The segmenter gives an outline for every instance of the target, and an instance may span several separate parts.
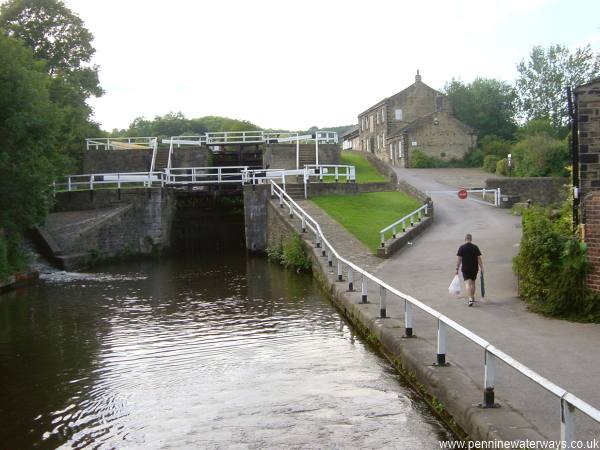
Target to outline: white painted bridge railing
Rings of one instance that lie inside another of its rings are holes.
[[[234,131],[232,132],[209,132],[199,135],[175,136],[162,140],[162,144],[172,144],[178,147],[182,146],[191,145],[199,146],[204,145],[250,144],[263,144],[299,142],[313,142],[338,144],[338,138],[337,132],[327,131],[318,131],[312,134],[307,134],[303,135],[299,133],[285,132],[241,131]]]
[[[121,138],[86,138],[86,150],[113,150],[136,149],[157,149],[158,141],[157,137],[125,137]]]
[[[308,165],[304,166],[308,169],[307,175],[317,177],[321,181],[327,178],[332,178],[336,181],[342,179],[347,182],[356,180],[356,175],[355,166],[347,165],[313,165]]]
[[[281,169],[252,169],[248,166],[195,167],[183,168],[170,168],[163,171],[85,174],[65,176],[64,181],[54,182],[53,186],[55,191],[93,190],[99,187],[107,187],[140,186],[144,187],[161,186],[224,184],[262,184],[274,179],[280,182],[285,186],[287,177],[300,177],[304,182],[306,196],[306,185],[312,177],[316,177],[320,174],[333,177],[337,180],[342,177],[347,181],[355,181],[355,166],[313,166],[302,169],[289,170]]]
[[[318,223],[309,215],[279,186],[271,180],[271,194],[278,199],[280,207],[289,209],[290,217],[298,216],[301,221],[302,232],[309,230],[314,234],[316,247],[321,249],[322,256],[327,257],[329,266],[333,267],[335,261],[337,268],[337,279],[342,283],[344,271],[347,275],[348,291],[354,291],[355,275],[361,274],[361,303],[367,303],[367,281],[372,281],[379,289],[380,318],[386,317],[388,294],[404,302],[404,314],[405,338],[413,337],[413,308],[417,308],[430,316],[436,321],[437,333],[437,342],[436,365],[440,367],[446,366],[446,338],[448,329],[453,330],[481,348],[483,352],[484,375],[483,384],[483,401],[480,406],[484,408],[493,408],[497,406],[494,399],[494,393],[496,382],[496,363],[498,359],[549,392],[555,395],[559,401],[557,408],[557,418],[560,418],[560,437],[566,448],[572,448],[571,443],[575,441],[575,410],[578,410],[600,424],[600,410],[599,410],[540,375],[465,327],[418,300],[396,289],[340,255],[324,235]]]
[[[64,181],[53,182],[54,191],[94,190],[95,188],[110,185],[119,188],[125,185],[139,185],[145,187],[151,187],[155,185],[165,186],[165,172],[129,172],[125,173],[102,173],[75,175],[66,176]]]
[[[380,237],[381,247],[384,248],[385,246],[385,236],[386,232],[392,230],[392,238],[396,239],[397,233],[397,228],[400,227],[404,233],[408,227],[407,224],[414,228],[415,221],[421,222],[423,216],[428,214],[429,203],[427,203],[410,213],[406,215],[392,224],[386,227],[380,231]]]

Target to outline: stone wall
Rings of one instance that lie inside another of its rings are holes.
[[[134,150],[88,150],[84,152],[83,163],[83,173],[87,174],[98,173],[135,172],[146,172],[150,169],[152,158],[152,149],[136,149]],[[209,165],[210,157],[210,150],[205,147],[183,147],[174,149],[172,157],[172,167],[204,167]]]
[[[264,146],[263,155],[263,167],[268,167],[272,169],[296,169],[296,144],[272,144]],[[327,164],[336,165],[340,164],[340,149],[338,144],[319,144],[319,164]],[[300,144],[300,151],[315,152],[315,143],[311,144]]]
[[[92,260],[140,254],[149,254],[169,247],[174,205],[173,196],[168,190],[154,189],[140,189],[120,190],[112,189],[58,193],[53,211],[48,217],[46,226],[41,228],[40,235],[61,265],[67,270],[83,266]]]
[[[591,265],[591,268],[588,273],[586,283],[589,288],[594,290],[600,293],[600,191],[595,191],[585,196],[583,200],[583,207],[584,214],[582,218],[585,224],[584,239],[587,245],[587,252],[588,260]]]
[[[147,172],[150,168],[152,157],[152,149],[128,149],[124,150],[86,150],[83,155],[83,174],[102,173],[129,172]]]
[[[476,136],[468,132],[463,124],[447,113],[441,112],[435,116],[438,124],[434,123],[434,116],[426,118],[420,126],[413,130],[408,131],[408,139],[409,151],[420,150],[427,155],[446,161],[454,159],[462,159],[469,149],[475,147],[476,143]],[[385,158],[389,160],[389,152],[386,152]],[[413,146],[414,141],[417,145]]]
[[[267,206],[270,196],[270,185],[246,185],[243,192],[244,200],[245,230],[246,248],[250,251],[266,251],[268,244],[267,237],[268,221]]]
[[[486,180],[486,188],[500,188],[502,196],[507,196],[519,201],[524,202],[531,200],[533,204],[546,206],[561,203],[566,199],[567,191],[566,185],[570,182],[567,178],[541,177],[528,177],[526,178],[491,178]]]

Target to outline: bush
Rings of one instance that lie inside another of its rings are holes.
[[[509,175],[508,170],[508,158],[504,158],[497,161],[496,165],[495,174],[498,175],[502,175],[506,176]]]
[[[585,245],[571,231],[571,218],[568,206],[558,215],[550,210],[538,206],[523,211],[523,235],[518,256],[513,259],[513,268],[519,279],[519,292],[522,299],[529,303],[534,310],[551,316],[588,321],[600,321],[600,297],[585,286],[585,281],[588,265]]]
[[[541,134],[525,137],[514,146],[513,153],[515,161],[515,175],[525,177],[566,176],[566,167],[569,159],[568,146],[566,140],[559,140],[547,135]]]
[[[287,239],[277,247],[267,248],[267,257],[272,260],[280,263],[287,268],[293,268],[298,272],[311,269],[311,262],[304,247],[301,239],[297,234],[292,237]]]
[[[493,173],[496,171],[497,163],[498,162],[500,158],[498,156],[494,155],[486,155],[484,159],[483,165],[483,169],[488,172]]]
[[[422,150],[414,150],[411,155],[411,168],[430,168],[435,167],[435,162],[434,158],[430,156],[425,154]]]

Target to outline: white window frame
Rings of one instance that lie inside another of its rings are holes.
[[[395,120],[400,121],[404,120],[403,119],[403,112],[401,108],[397,108],[396,110],[395,108]]]

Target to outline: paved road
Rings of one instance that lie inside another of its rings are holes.
[[[443,194],[433,194],[435,214],[434,224],[410,245],[378,267],[375,274],[403,292],[410,294],[460,323],[550,380],[600,409],[600,363],[600,325],[572,323],[548,318],[529,312],[523,302],[517,298],[517,281],[512,272],[512,259],[517,253],[521,235],[520,219],[510,212]],[[559,401],[552,395],[540,389],[520,375],[499,363],[496,385],[496,397],[524,414],[542,434],[553,440],[559,436]],[[467,232],[473,234],[473,241],[482,250],[486,279],[486,299],[472,308],[466,307],[466,297],[458,298],[447,293],[447,288],[454,274],[456,251]],[[481,173],[465,170],[437,170],[397,169],[398,176],[421,190],[441,190],[466,185],[472,186],[483,177]],[[476,381],[483,382],[483,352],[466,343],[465,339],[451,333],[448,341],[447,358],[471,373]],[[435,342],[435,322],[424,316],[418,316],[414,331],[421,337]],[[588,437],[600,437],[600,425],[593,423],[577,414],[577,429]]]

